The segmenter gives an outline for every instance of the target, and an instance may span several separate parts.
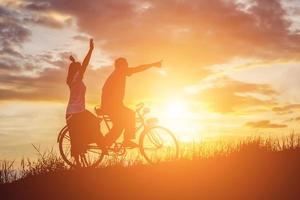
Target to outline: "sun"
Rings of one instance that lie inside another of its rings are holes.
[[[187,117],[188,113],[188,106],[187,102],[181,99],[176,99],[176,100],[169,101],[165,107],[165,112],[164,114],[170,118],[178,119],[181,118]]]
[[[197,126],[196,126],[192,119],[194,114],[191,108],[191,102],[183,98],[169,98],[169,99],[164,102],[165,103],[160,104],[158,111],[157,109],[157,114],[159,118],[161,124],[162,124],[168,128],[176,135],[178,140],[182,142],[191,142],[195,139],[194,134],[199,134],[200,129],[201,131],[201,127],[198,123]]]

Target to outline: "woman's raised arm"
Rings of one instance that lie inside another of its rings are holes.
[[[92,52],[94,48],[94,46],[93,39],[90,39],[90,47],[88,52],[85,58],[82,63],[81,70],[80,70],[82,74],[82,76],[85,72],[90,60]]]

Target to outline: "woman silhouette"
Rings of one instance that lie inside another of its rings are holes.
[[[76,62],[73,56],[70,56],[71,63],[68,70],[68,73],[66,82],[70,89],[70,93],[68,105],[66,111],[66,119],[69,130],[70,137],[71,141],[71,154],[74,158],[76,163],[79,164],[79,155],[85,153],[86,149],[88,143],[95,142],[100,146],[103,139],[100,130],[99,123],[96,117],[90,112],[85,108],[85,99],[86,87],[83,81],[83,77],[90,60],[92,52],[94,48],[93,40],[91,38],[90,43],[90,47],[88,52],[82,64],[80,62]]]

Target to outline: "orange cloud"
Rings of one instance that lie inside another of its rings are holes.
[[[278,124],[272,123],[268,120],[261,120],[263,121],[249,122],[245,124],[247,127],[254,128],[284,128],[288,126],[284,124]]]
[[[288,114],[292,113],[296,110],[300,110],[300,104],[291,104],[287,105],[279,107],[275,107],[271,110],[273,111],[277,114]]]
[[[136,1],[97,0],[88,2],[75,0],[70,4],[68,0],[49,0],[50,7],[60,12],[70,14],[77,18],[80,29],[92,35],[98,39],[106,41],[105,48],[115,54],[122,54],[138,60],[151,57],[164,56],[173,63],[182,63],[197,62],[203,64],[219,63],[237,56],[269,58],[293,56],[298,55],[299,49],[295,44],[299,42],[300,36],[289,31],[291,23],[286,17],[286,13],[279,0],[255,0],[252,6],[246,11],[241,9],[241,5],[232,1],[215,0],[207,1],[176,1],[170,0]]]
[[[216,112],[225,113],[230,113],[243,110],[248,110],[252,108],[264,106],[262,107],[268,107],[276,104],[272,98],[273,96],[279,94],[268,85],[262,84],[254,84],[238,81],[225,77],[215,82],[213,87],[205,90],[201,92],[200,96],[200,100],[205,103],[209,105],[210,109]],[[257,94],[262,95],[266,97],[265,99],[260,99],[254,96],[250,96],[249,94]]]
[[[129,90],[130,96],[132,92],[140,93],[146,88],[149,96],[158,92],[152,82],[156,81],[161,93],[167,93],[172,90],[175,92],[179,89],[212,74],[213,70],[208,67],[212,64],[223,63],[236,57],[256,57],[266,59],[281,58],[285,59],[297,56],[300,52],[298,45],[300,36],[289,31],[290,22],[286,17],[286,12],[281,5],[279,0],[254,0],[254,5],[245,11],[236,1],[213,0],[209,1],[182,1],[164,0],[142,1],[132,0],[128,1],[106,0],[85,1],[75,0],[71,2],[67,0],[32,0],[23,2],[19,8],[21,12],[13,12],[4,7],[0,7],[0,15],[12,23],[0,24],[1,27],[5,27],[6,33],[0,36],[4,44],[1,53],[13,55],[25,56],[14,48],[16,44],[20,45],[30,37],[30,31],[23,26],[24,21],[23,16],[13,16],[23,12],[27,15],[32,12],[36,16],[40,16],[44,13],[58,13],[63,16],[71,16],[78,24],[79,30],[96,38],[104,49],[113,57],[126,56],[130,64],[134,65],[164,58],[164,64],[169,72],[169,76],[164,79],[160,79],[149,74],[149,78],[138,78],[135,80],[142,80],[144,85],[139,87],[135,91]],[[277,93],[266,85],[227,81],[223,80],[225,87],[220,85],[203,92],[201,100],[208,102],[214,110],[225,113],[236,111],[240,107],[274,104],[271,100],[260,99],[254,96],[250,96],[245,93],[256,93],[268,96],[273,96]],[[15,72],[19,69],[8,68],[15,65],[12,58],[2,58],[0,65],[0,73],[3,84],[14,88],[14,93],[6,93],[12,97],[16,97],[19,91],[21,100],[24,92],[33,92],[41,98],[52,98],[51,93],[43,93],[41,88],[53,91],[63,91],[65,69],[68,65],[65,60],[51,61],[50,54],[41,59],[47,59],[54,66],[65,67],[59,70],[53,69],[40,72],[39,77],[32,78],[8,75],[7,70]],[[95,84],[100,88],[102,82],[106,77],[98,72],[91,72],[86,80]],[[43,19],[39,18],[35,23],[53,28],[62,26],[52,18]],[[17,67],[23,70],[36,65],[36,60]],[[73,38],[86,40],[86,38],[78,36]],[[57,92],[57,99],[62,97]],[[224,99],[222,102],[215,99]],[[23,84],[20,90],[19,84]],[[105,71],[105,75],[110,72]]]

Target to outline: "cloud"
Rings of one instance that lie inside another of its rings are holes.
[[[0,100],[10,100],[14,99],[31,100],[51,100],[60,99],[65,96],[62,92],[61,82],[64,83],[66,67],[68,65],[66,61],[68,61],[67,56],[68,53],[61,53],[57,59],[53,59],[51,55],[48,51],[46,54],[37,55],[34,57],[25,57],[22,61],[18,60],[14,61],[7,58],[0,62],[0,86],[1,91]],[[44,68],[40,66],[45,64],[48,63],[51,67],[46,67]],[[26,72],[31,72],[29,76]],[[34,76],[32,72],[37,72]]]
[[[283,115],[281,114],[288,114],[292,113],[296,110],[300,110],[300,104],[291,104],[287,105],[278,107],[275,107],[271,110],[273,111],[277,114]]]
[[[13,71],[16,72],[20,70],[20,68],[17,63],[15,59],[8,58],[0,60],[0,74],[2,74],[6,73],[6,74]]]
[[[55,69],[47,69],[41,74],[37,77],[17,76],[12,76],[4,75],[0,76],[1,82],[5,82],[6,88],[0,90],[0,100],[41,100],[56,101],[60,101],[67,98],[67,88],[64,88],[65,78],[65,74],[63,70]]]
[[[248,83],[231,79],[227,77],[224,77],[214,81],[212,87],[208,88],[201,91],[199,99],[200,101],[207,104],[211,110],[221,113],[235,113],[245,111],[249,112],[252,109],[256,109],[257,107],[261,107],[266,108],[263,110],[269,109],[268,107],[277,103],[273,99],[278,93],[268,85],[264,84],[258,84]]]
[[[130,64],[134,65],[163,58],[169,76],[160,81],[160,87],[167,86],[165,90],[175,90],[195,82],[214,73],[209,67],[213,64],[226,62],[236,57],[258,57],[263,59],[286,58],[295,57],[299,51],[299,36],[289,31],[290,23],[285,17],[286,12],[281,5],[279,0],[253,0],[254,4],[245,10],[242,6],[234,1],[215,0],[207,1],[182,1],[164,0],[142,1],[132,0],[128,1],[106,0],[83,1],[73,0],[71,4],[69,0],[51,0],[47,1],[39,0],[27,0],[19,8],[28,15],[26,23],[34,23],[55,28],[63,27],[68,16],[76,20],[79,30],[94,37],[112,57],[126,56]],[[270,98],[278,94],[270,86],[261,84],[251,84],[229,80],[222,80],[219,84],[202,92],[201,99],[209,104],[211,108],[218,112],[227,113],[234,112],[241,108],[260,106],[275,105],[274,101]],[[39,72],[40,80],[36,77],[26,81],[31,84],[37,80],[41,82],[47,80],[48,75],[54,75],[51,70]],[[64,64],[62,60],[55,60],[38,57],[53,66]],[[27,34],[23,41],[30,35],[30,31],[23,26],[23,21],[17,21],[16,25],[26,29]],[[153,76],[150,74],[151,80],[143,82],[153,88]],[[24,64],[21,68],[37,65],[36,60],[32,60],[35,62]],[[78,40],[85,40],[85,34],[73,36]],[[11,55],[18,52],[14,47],[15,52],[4,50]],[[3,69],[7,69],[9,62],[3,63]],[[15,77],[8,77],[10,81],[19,79]],[[257,94],[266,97],[260,99]],[[145,90],[141,85],[139,91]],[[61,73],[65,76],[65,70]],[[223,103],[218,99],[224,99]],[[64,81],[62,77],[59,81]]]
[[[87,42],[85,41],[89,41],[90,38],[88,36],[82,35],[76,35],[72,38],[76,40],[84,41]]]
[[[299,117],[291,118],[288,119],[283,122],[291,122],[296,121],[300,121],[300,115]]]
[[[30,76],[20,73],[12,73],[13,71],[11,67],[8,73],[0,73],[0,100],[28,100],[33,101],[37,100],[56,101],[67,101],[69,92],[66,84],[67,68],[69,65],[69,58],[70,52],[63,52],[54,58],[49,52],[45,54],[38,55],[36,59],[40,61],[36,63],[32,60],[28,63],[23,65],[22,67],[18,65],[15,68],[15,72],[20,69],[24,70],[27,66],[27,70],[33,71],[40,68],[39,64],[43,64],[47,63],[52,67],[44,68],[34,76]],[[112,67],[102,67],[94,70],[89,66],[85,75],[85,82],[88,88],[87,95],[87,101],[99,103],[100,97],[100,86],[108,75],[112,70]]]
[[[23,43],[29,41],[31,35],[31,31],[29,27],[30,24],[45,26],[53,28],[62,28],[72,23],[72,19],[69,17],[60,15],[54,12],[47,12],[43,11],[42,7],[50,3],[37,3],[37,6],[33,9],[33,3],[25,4],[21,2],[18,4],[14,4],[12,5],[8,3],[6,4],[4,3],[0,4],[0,59],[4,62],[10,62],[6,59],[16,59],[14,58],[22,59],[25,57],[21,51]],[[29,7],[36,11],[31,11],[23,10],[26,8]]]
[[[50,3],[48,2],[32,2],[26,3],[26,1],[23,5],[23,7],[29,10],[38,11],[45,11],[49,9],[50,7]]]
[[[244,125],[251,128],[285,128],[288,126],[285,124],[280,124],[272,123],[268,120],[261,120],[263,121],[249,122]]]
[[[20,15],[18,12],[10,10],[0,5],[0,47],[1,57],[5,55],[13,56],[22,57],[21,53],[19,52],[18,47],[20,47],[22,43],[28,40],[30,35],[30,30],[27,28],[22,24],[22,20],[19,19]]]
[[[142,94],[146,87],[150,94],[155,94],[155,90],[163,91],[165,95],[171,91],[180,90],[182,87],[193,84],[208,76],[213,74],[212,68],[214,64],[225,63],[237,57],[263,60],[286,59],[299,58],[299,40],[300,36],[289,31],[291,23],[286,17],[286,13],[279,0],[253,0],[253,4],[245,10],[242,5],[233,1],[216,0],[206,1],[155,0],[151,1],[144,1],[130,0],[126,1],[110,0],[99,0],[87,1],[73,0],[71,4],[68,0],[54,0],[44,1],[27,1],[32,4],[45,3],[47,11],[55,12],[65,16],[71,16],[76,22],[80,31],[95,38],[96,45],[113,58],[122,56],[127,58],[130,65],[136,65],[147,62],[163,59],[165,68],[168,72],[168,81],[158,80],[161,84],[159,89],[155,88],[151,81],[143,81],[144,85],[135,90]],[[228,113],[238,109],[237,102],[246,105],[264,105],[271,102],[251,96],[240,95],[238,90],[229,94],[220,93],[227,96],[227,101],[214,108],[215,110]],[[239,87],[252,87],[247,91],[260,90],[260,85],[245,85]],[[87,40],[82,35],[78,35],[73,38],[79,40]],[[130,97],[135,93],[129,89]],[[216,93],[223,89],[215,88]],[[207,100],[213,96],[211,91]]]
[[[299,50],[299,46],[295,45],[299,40],[300,36],[295,34],[290,33],[289,29],[291,22],[286,19],[286,12],[283,8],[279,0],[254,0],[252,6],[246,10],[241,9],[241,5],[232,1],[217,0],[205,1],[178,1],[168,0],[162,1],[158,0],[150,1],[126,1],[106,0],[84,1],[74,0],[71,5],[68,0],[50,0],[51,9],[74,16],[77,20],[79,27],[82,31],[86,32],[100,40],[106,40],[105,48],[117,54],[125,54],[130,57],[149,57],[150,53],[153,57],[164,56],[173,63],[182,63],[183,59],[186,63],[190,60],[206,64],[222,62],[237,56],[250,56],[265,58],[274,58],[298,55]]]
[[[62,20],[55,19],[55,18],[48,14],[49,15],[45,14],[41,15],[34,15],[29,18],[26,18],[25,21],[31,23],[40,25],[52,28],[59,29],[63,28],[72,23],[72,19],[71,18],[67,18]]]

